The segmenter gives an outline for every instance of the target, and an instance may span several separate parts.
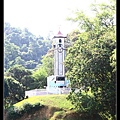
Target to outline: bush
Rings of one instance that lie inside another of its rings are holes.
[[[80,93],[75,93],[77,94],[71,93],[69,94],[71,95],[68,95],[67,99],[72,101],[72,105],[73,103],[74,105],[77,110],[77,111],[82,112],[88,113],[90,115],[94,113],[95,114],[97,114],[99,112],[99,108],[100,108],[99,104],[96,102],[94,97],[88,94]],[[71,96],[72,94],[72,98]]]
[[[23,104],[24,111],[27,113],[30,113],[31,109],[32,111],[33,105],[29,103],[24,103],[26,104]]]
[[[33,110],[38,111],[36,110],[40,110],[39,109],[44,107],[45,106],[39,103],[37,103],[33,105]]]
[[[19,108],[14,106],[12,106],[9,108],[8,109],[7,116],[7,120],[15,120],[23,116],[25,112],[26,113],[29,114],[35,112],[35,111],[40,109],[40,108],[44,107],[42,104],[38,103],[32,104],[28,103],[24,103],[26,104],[23,104],[23,108]]]
[[[16,120],[16,119],[21,117],[22,115],[21,113],[20,115],[20,110],[17,108],[13,106],[9,107],[11,108],[8,108],[7,116],[7,120]]]

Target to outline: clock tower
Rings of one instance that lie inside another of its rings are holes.
[[[60,30],[59,30],[57,34],[53,36],[53,44],[52,48],[53,46],[54,56],[54,75],[50,76],[47,77],[47,89],[48,93],[60,93],[61,89],[59,88],[65,88],[69,85],[70,81],[66,79],[65,74],[65,68],[64,64],[65,54],[65,50],[66,50],[64,46],[64,42],[65,38],[68,38],[62,34]]]
[[[65,57],[65,52],[64,43],[64,39],[67,37],[65,36],[59,31],[57,35],[54,35],[53,39],[53,43],[54,55],[54,75],[60,77],[64,77],[65,76],[65,72],[64,63],[63,64]]]

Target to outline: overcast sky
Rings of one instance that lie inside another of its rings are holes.
[[[97,0],[8,0],[4,0],[4,22],[8,22],[13,26],[23,28],[28,28],[30,31],[31,32],[36,35],[46,35],[50,30],[54,32],[56,34],[59,29],[59,25],[61,25],[61,30],[63,34],[66,34],[76,27],[75,26],[73,23],[66,21],[66,17],[68,17],[71,13],[71,11],[69,11],[77,8],[89,13],[89,9],[88,9],[90,4]],[[105,0],[98,0],[99,1],[107,1]]]

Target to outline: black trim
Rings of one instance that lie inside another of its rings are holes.
[[[62,77],[56,76],[56,81],[65,81],[65,77]]]
[[[68,38],[65,36],[55,36],[52,38]]]

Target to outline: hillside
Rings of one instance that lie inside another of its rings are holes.
[[[13,27],[9,24],[11,23],[5,23],[4,30],[4,47],[5,53],[4,51],[5,61],[4,70],[6,71],[11,67],[14,65],[18,64],[23,66],[27,69],[34,69],[41,64],[42,56],[46,55],[46,54],[48,51],[52,46],[52,42],[47,35],[45,38],[40,35],[38,36],[36,36],[32,33],[26,28],[22,29],[15,27]]]
[[[67,95],[47,95],[43,96],[39,96],[31,97],[15,104],[14,103],[14,107],[21,109],[24,105],[25,104],[27,103],[32,104],[38,103],[38,102],[42,104],[43,105],[45,105],[41,108],[36,110],[32,110],[32,109],[28,112],[24,112],[24,114],[19,118],[14,119],[16,118],[14,116],[13,120],[100,120],[101,120],[99,116],[93,115],[93,118],[92,116],[88,116],[84,114],[86,113],[78,113],[75,109],[73,105],[66,99]],[[5,120],[10,120],[8,119],[7,119]]]

